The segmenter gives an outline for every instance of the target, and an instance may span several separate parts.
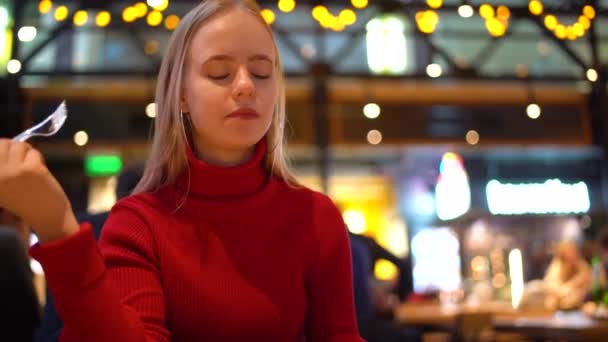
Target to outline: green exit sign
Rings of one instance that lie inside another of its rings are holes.
[[[122,166],[122,160],[120,156],[114,155],[92,155],[86,157],[85,162],[85,173],[89,176],[95,177],[104,176],[111,176],[120,173]]]

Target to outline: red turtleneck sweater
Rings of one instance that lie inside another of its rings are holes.
[[[126,341],[206,341],[271,342],[278,341],[349,342],[360,341],[355,321],[350,255],[347,234],[339,212],[325,195],[303,188],[291,188],[279,179],[268,177],[261,164],[267,148],[262,141],[249,162],[237,167],[225,168],[209,165],[189,154],[190,178],[186,171],[174,185],[165,187],[154,193],[142,193],[121,200],[114,206],[97,245],[89,225],[83,224],[79,232],[62,240],[33,246],[30,252],[44,267],[48,285],[55,298],[57,310],[64,323],[61,341]]]

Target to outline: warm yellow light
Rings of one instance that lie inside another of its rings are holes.
[[[56,8],[54,15],[55,20],[60,21],[62,21],[66,19],[69,13],[68,8],[65,6],[60,6]]]
[[[351,0],[351,3],[355,8],[362,9],[368,6],[368,0]]]
[[[546,28],[551,31],[555,30],[558,24],[557,18],[553,15],[546,15],[544,19],[544,23]]]
[[[486,27],[490,35],[494,37],[499,37],[504,35],[506,31],[506,25],[502,22],[496,18],[490,18],[486,20]]]
[[[398,270],[394,264],[385,259],[379,259],[374,266],[374,275],[378,280],[387,281],[396,279],[398,272]]]
[[[568,40],[575,40],[577,37],[576,33],[574,31],[572,26],[567,26],[566,29],[566,36]]]
[[[537,15],[538,16],[542,14],[544,9],[542,3],[538,0],[531,0],[529,3],[529,10],[533,15]]]
[[[41,0],[38,7],[41,14],[45,14],[49,13],[52,8],[53,4],[52,1],[46,0]]]
[[[578,20],[578,24],[579,22],[585,30],[589,29],[590,27],[591,22],[590,21],[586,16],[580,16]]]
[[[160,11],[161,12],[168,8],[169,2],[168,0],[164,0],[160,1],[155,1],[158,3],[153,3],[154,6],[152,6],[156,11]]]
[[[142,18],[146,15],[148,11],[148,7],[146,3],[140,2],[139,2],[134,5],[131,7],[135,8],[137,15],[136,13],[137,18]]]
[[[320,22],[321,21],[330,14],[328,10],[325,6],[320,5],[316,5],[312,10],[312,15],[314,19]]]
[[[144,51],[146,54],[147,55],[151,56],[156,54],[158,51],[159,45],[157,41],[152,39],[153,40],[150,40],[146,41],[146,44],[144,44]]]
[[[147,22],[149,26],[157,26],[162,22],[163,18],[163,16],[161,12],[157,11],[151,11],[147,16]]]
[[[510,11],[508,8],[508,7],[502,5],[497,7],[497,18],[502,20],[506,20],[509,19],[510,15]]]
[[[347,25],[351,25],[355,23],[356,21],[356,16],[355,12],[349,9],[345,9],[340,12],[339,16],[339,20],[342,24]]]
[[[557,38],[561,39],[565,39],[567,34],[565,25],[559,24],[556,27],[554,32]]]
[[[416,13],[416,20],[418,29],[422,32],[428,34],[433,33],[439,20],[439,18],[436,12],[432,10],[428,10],[421,12]]]
[[[369,131],[368,132],[366,138],[367,138],[367,142],[372,145],[377,145],[381,143],[383,138],[382,133],[378,130],[374,129]]]
[[[324,28],[331,28],[335,26],[338,19],[335,17],[331,15],[327,15],[329,16],[324,17],[320,23],[320,25]]]
[[[470,130],[466,133],[465,138],[466,142],[471,145],[475,145],[479,143],[480,138],[479,133],[475,130]]]
[[[542,113],[542,109],[541,108],[538,104],[534,103],[530,103],[526,108],[526,113],[529,118],[534,120],[539,118],[540,117]]]
[[[294,10],[296,5],[295,1],[293,0],[279,0],[278,5],[279,10],[285,13],[288,13]]]
[[[268,9],[263,9],[262,11],[261,9],[261,14],[267,24],[270,25],[274,22],[276,18],[274,13],[272,10]]]
[[[585,30],[583,26],[579,21],[572,26],[572,30],[576,36],[576,37],[580,37],[584,36],[585,32]]]
[[[428,0],[426,1],[428,6],[434,9],[436,9],[440,8],[443,4],[443,0]]]
[[[585,5],[583,8],[583,15],[589,19],[594,19],[596,15],[595,9],[590,5]]]
[[[370,119],[374,119],[378,117],[381,113],[381,109],[379,105],[375,103],[367,103],[363,108],[363,112],[364,116]]]
[[[158,41],[154,40],[149,40],[145,42],[144,47],[144,52],[148,55],[153,55],[157,54],[159,49],[159,45]]]
[[[336,20],[335,20],[333,25],[330,27],[333,31],[338,32],[340,32],[344,30],[345,28],[345,24],[338,19]]]
[[[123,10],[122,17],[123,19],[126,23],[130,23],[136,20],[137,18],[137,11],[135,7],[129,6]]]
[[[172,14],[172,15],[167,16],[165,20],[165,28],[168,30],[172,31],[176,29],[180,22],[180,18],[176,15]]]
[[[156,105],[155,103],[151,103],[146,106],[145,111],[146,115],[150,118],[155,118],[156,116]]]
[[[494,17],[494,10],[492,6],[488,4],[482,4],[479,9],[480,16],[485,19],[488,19]]]
[[[107,11],[100,11],[96,16],[96,25],[99,27],[104,27],[108,26],[111,20],[111,14]]]
[[[78,146],[84,146],[88,143],[89,139],[89,137],[86,131],[79,131],[74,134],[73,139],[74,143]]]
[[[81,26],[85,25],[88,20],[88,14],[87,12],[83,10],[79,10],[74,14],[73,21],[76,26]]]

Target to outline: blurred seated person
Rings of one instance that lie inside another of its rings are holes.
[[[38,298],[34,284],[34,275],[30,267],[30,260],[27,252],[29,237],[29,230],[24,222],[7,211],[0,208],[0,313],[0,341],[32,341],[34,332],[40,321],[40,308]]]
[[[357,322],[361,336],[369,342],[413,342],[421,340],[421,334],[415,329],[404,327],[392,320],[393,312],[399,303],[398,297],[388,291],[383,290],[378,284],[373,275],[372,258],[368,247],[362,239],[357,238],[357,234],[349,234],[351,246],[355,302]]]
[[[543,281],[543,285],[545,296],[545,307],[551,309],[571,309],[579,307],[584,301],[591,287],[591,268],[581,255],[577,246],[572,242],[561,242],[557,247],[554,257],[549,266],[545,274]]]
[[[399,277],[396,285],[394,289],[389,289],[389,292],[396,292],[399,301],[404,301],[413,290],[413,281],[411,269],[411,263],[409,257],[401,258],[393,254],[385,248],[380,245],[376,240],[370,237],[353,233],[349,231],[349,235],[351,240],[357,240],[361,245],[365,247],[370,258],[370,262],[368,266],[370,274],[373,274],[374,270],[374,266],[378,260],[385,259],[394,265],[398,270]],[[377,283],[379,286],[374,286],[375,294],[379,295],[378,291],[386,292],[384,287]],[[378,300],[378,295],[374,297]],[[384,305],[380,301],[379,305]],[[390,299],[390,301],[394,301],[394,299]]]
[[[46,291],[46,302],[43,319],[41,324],[35,335],[35,342],[57,342],[63,328],[63,324],[55,308],[53,297],[50,291]],[[143,168],[138,165],[124,169],[119,176],[116,191],[116,196],[117,200],[129,195],[137,184],[143,173]],[[78,222],[89,222],[92,227],[93,233],[96,239],[100,238],[102,228],[110,212],[103,212],[95,214],[81,213],[77,215]]]

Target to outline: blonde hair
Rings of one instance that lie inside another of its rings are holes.
[[[165,185],[173,184],[179,175],[188,168],[187,159],[188,137],[183,125],[181,110],[181,102],[186,59],[193,37],[199,28],[214,15],[226,10],[234,8],[239,8],[247,11],[259,19],[271,36],[277,56],[277,61],[275,67],[277,75],[277,98],[275,103],[271,125],[265,137],[267,144],[267,154],[265,160],[265,167],[275,176],[283,180],[288,184],[294,186],[298,184],[290,169],[286,153],[286,143],[284,135],[284,129],[286,120],[285,109],[285,89],[282,68],[273,33],[264,20],[260,13],[260,8],[254,0],[205,0],[184,16],[171,38],[167,47],[158,76],[155,100],[157,114],[155,120],[153,142],[143,175],[132,193],[137,193],[156,190]]]

